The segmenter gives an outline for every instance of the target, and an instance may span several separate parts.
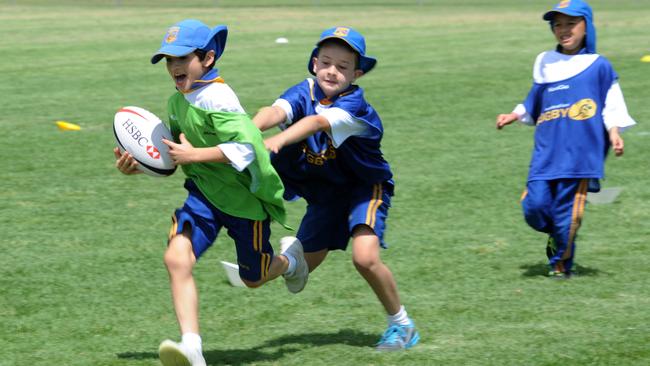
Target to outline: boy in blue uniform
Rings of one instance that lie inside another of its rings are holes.
[[[377,345],[378,350],[397,350],[410,348],[418,342],[419,335],[401,303],[393,275],[380,258],[380,246],[385,247],[383,240],[386,219],[394,186],[389,164],[383,159],[380,145],[383,129],[378,113],[365,101],[362,89],[352,83],[375,66],[376,60],[365,55],[365,41],[362,35],[348,27],[335,27],[324,31],[309,59],[308,70],[316,78],[309,78],[290,88],[271,106],[262,108],[252,121],[262,130],[279,125],[284,131],[266,140],[267,148],[273,152],[272,162],[285,184],[285,199],[292,200],[302,196],[307,202],[307,210],[296,237],[282,239],[302,242],[310,272],[319,266],[331,250],[345,250],[351,237],[353,264],[371,287],[388,314],[388,328]]]
[[[574,260],[576,235],[582,220],[588,191],[597,192],[600,188],[599,179],[603,178],[605,159],[610,145],[618,157],[623,154],[624,144],[619,132],[635,124],[634,120],[629,116],[618,81],[618,77],[608,60],[596,53],[596,35],[591,7],[583,0],[564,0],[543,15],[543,19],[549,22],[558,44],[555,50],[541,53],[536,59],[533,71],[534,83],[524,103],[517,106],[512,113],[498,115],[497,128],[501,128],[517,120],[530,125],[535,125],[535,144],[531,160],[526,190],[522,198],[523,213],[527,222],[533,229],[549,234],[546,251],[550,267],[549,277],[566,278],[570,277]]]
[[[165,58],[168,71],[175,83],[177,91],[168,101],[169,125],[175,141],[162,140],[169,146],[171,159],[180,166],[187,177],[185,187],[189,194],[183,206],[175,211],[167,249],[164,258],[169,275],[173,301],[182,336],[181,344],[166,339],[159,347],[160,360],[164,366],[205,366],[198,323],[198,294],[192,274],[192,270],[198,259],[213,244],[221,228],[225,227],[235,241],[240,278],[249,287],[258,287],[282,274],[289,289],[295,292],[300,291],[307,281],[308,269],[299,242],[284,243],[281,255],[275,255],[269,241],[271,219],[284,224],[283,185],[272,165],[260,133],[243,109],[234,93],[213,67],[224,50],[227,34],[226,26],[218,26],[213,29],[196,20],[184,20],[169,28],[158,51],[150,60],[154,64]],[[124,175],[137,173],[137,163],[127,151],[123,155],[115,148],[116,166]]]

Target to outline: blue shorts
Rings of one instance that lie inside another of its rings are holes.
[[[226,227],[229,236],[235,241],[240,278],[253,282],[267,277],[274,252],[269,240],[270,236],[270,219],[259,221],[231,216],[218,209],[210,203],[191,180],[187,180],[185,186],[189,194],[182,208],[177,209],[172,217],[172,225],[169,235],[169,239],[183,231],[184,227],[189,226],[191,230],[192,249],[197,260],[214,243],[221,228]]]
[[[381,183],[375,185],[352,187],[326,202],[308,203],[305,215],[301,222],[297,235],[303,245],[305,252],[316,252],[324,249],[331,250],[345,250],[347,246],[353,230],[357,225],[366,225],[373,229],[380,241],[380,245],[385,248],[387,247],[383,240],[388,210],[390,206],[392,191],[391,187],[386,187]]]
[[[570,270],[574,260],[576,234],[581,225],[586,204],[586,199],[590,184],[588,178],[570,178],[566,179],[531,181],[527,182],[527,187],[521,201],[524,217],[529,226],[538,231],[549,234],[556,240],[557,248],[555,255],[548,260],[551,266],[563,261],[565,269]]]

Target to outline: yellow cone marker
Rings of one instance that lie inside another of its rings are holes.
[[[76,131],[81,129],[82,128],[78,125],[64,121],[56,121],[56,125],[60,128],[59,129],[66,131]]]
[[[643,62],[650,63],[650,54],[648,55],[646,55],[641,58],[641,62]]]

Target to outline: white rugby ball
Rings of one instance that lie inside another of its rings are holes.
[[[176,166],[169,155],[169,150],[167,145],[162,142],[163,138],[173,141],[172,134],[160,119],[152,113],[142,108],[134,106],[129,106],[119,109],[115,115],[113,128],[115,137],[120,151],[128,151],[138,163],[138,169],[147,174],[153,176],[169,176],[175,172]]]

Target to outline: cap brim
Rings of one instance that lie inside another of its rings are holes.
[[[543,19],[547,21],[552,21],[554,17],[555,13],[561,13],[570,16],[583,17],[583,15],[579,13],[566,10],[562,11],[558,10],[552,10],[547,12],[543,15]]]
[[[227,26],[220,25],[213,28],[211,32],[210,39],[214,39],[215,43],[218,47],[215,50],[215,61],[219,59],[223,53],[225,49],[228,32]]]
[[[187,55],[197,49],[193,47],[181,46],[166,45],[168,46],[161,47],[151,59],[151,64],[155,64],[161,60],[165,56],[170,56],[179,57]]]
[[[363,72],[365,74],[372,70],[375,66],[377,61],[375,58],[364,56],[360,56],[360,63],[359,67]]]
[[[315,76],[315,74],[313,70],[313,58],[316,57],[318,51],[318,47],[317,47],[315,48],[314,48],[309,58],[308,63],[308,69],[309,73]]]
[[[345,38],[332,35],[330,36],[328,36],[321,39],[319,41],[317,44],[317,46],[324,42],[325,40],[332,39],[339,39],[343,41],[347,44],[354,50],[358,53],[360,54],[361,52],[351,43],[346,39]]]

